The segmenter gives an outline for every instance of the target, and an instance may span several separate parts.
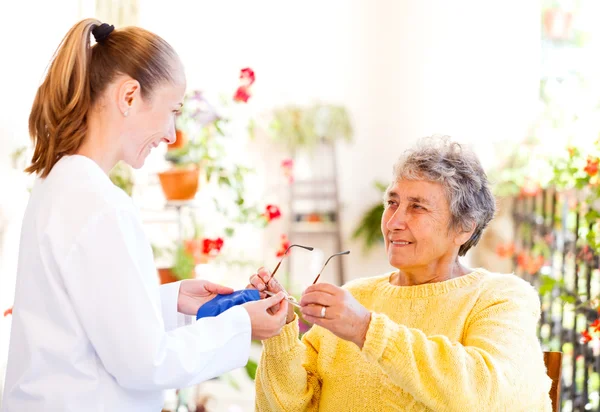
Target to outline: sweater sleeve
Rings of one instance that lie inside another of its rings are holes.
[[[529,410],[526,405],[535,405],[538,411],[540,404],[546,405],[545,410],[551,410],[549,396],[550,380],[546,375],[540,346],[536,336],[536,326],[540,313],[540,301],[533,288],[523,285],[505,296],[496,296],[476,306],[467,323],[462,343],[450,341],[447,337],[439,335],[428,336],[420,330],[411,328],[396,323],[383,314],[373,313],[362,352],[367,361],[377,364],[394,383],[410,394],[419,402],[434,410],[461,411],[506,410]]]
[[[263,342],[263,350],[256,377],[256,411],[318,411],[321,391],[321,383],[317,369],[317,363],[320,341],[314,327],[303,336],[302,341],[298,340],[299,332],[297,316],[295,320],[284,327],[280,334]]]

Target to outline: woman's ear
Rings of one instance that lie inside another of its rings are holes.
[[[457,246],[461,246],[469,240],[472,236],[476,228],[476,223],[472,221],[471,228],[467,231],[461,230],[459,229],[455,237],[454,242]]]
[[[128,78],[122,82],[118,89],[118,105],[119,109],[123,115],[127,117],[134,103],[135,102],[140,100],[141,92],[141,87],[138,81],[132,78]]]

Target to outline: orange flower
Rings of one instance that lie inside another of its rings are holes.
[[[593,328],[594,332],[600,332],[600,319],[597,319],[589,326]]]
[[[511,243],[503,244],[499,244],[496,249],[496,253],[499,257],[506,258],[510,258],[514,255],[515,251],[515,248],[514,243],[510,242]]]
[[[6,310],[5,309],[4,316],[5,317],[9,315],[12,315],[13,309],[12,307],[11,307]]]
[[[530,256],[527,252],[521,252],[517,257],[517,266],[528,273],[528,274],[533,275],[539,272],[542,267],[544,263],[544,258],[541,254],[535,257]]]
[[[571,158],[575,155],[576,151],[577,150],[573,147],[571,146],[567,148],[569,155],[570,159]]]
[[[541,190],[541,188],[539,184],[533,180],[529,178],[526,178],[522,186],[521,187],[520,194],[523,196],[528,197],[532,197],[537,195]]]
[[[586,330],[581,333],[581,339],[582,343],[586,344],[593,340],[592,335],[591,337],[590,333]]]
[[[587,158],[587,163],[584,169],[585,172],[590,176],[595,176],[598,172],[599,165],[600,161],[598,158],[592,158],[591,156]]]

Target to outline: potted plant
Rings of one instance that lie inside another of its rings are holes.
[[[203,136],[211,123],[217,120],[216,113],[199,91],[195,91],[185,97],[183,106],[176,119],[176,141],[168,146],[165,160],[171,165],[169,169],[158,174],[159,180],[166,199],[170,201],[178,200],[180,201],[193,199],[198,189],[201,169],[206,152]],[[187,130],[200,134],[196,139],[190,139]]]
[[[229,121],[219,114],[203,92],[196,90],[186,96],[181,112],[177,115],[176,124],[176,130],[177,140],[169,146],[165,158],[171,165],[170,169],[159,174],[159,179],[164,193],[167,200],[189,200],[195,197],[200,181],[210,181],[213,175],[217,175],[217,184],[223,186],[240,186],[241,175],[248,171],[241,167],[228,165],[225,161],[226,155],[222,140],[226,136],[221,126]],[[240,71],[240,84],[230,101],[241,103],[246,103],[251,96],[250,89],[255,80],[255,75],[253,69],[245,68]],[[225,104],[229,99],[223,99]]]
[[[384,202],[381,200],[370,207],[366,210],[358,224],[354,230],[352,236],[353,240],[362,239],[365,253],[369,251],[378,245],[383,244],[383,238],[381,230],[381,221],[384,210]],[[374,182],[374,185],[377,189],[383,195],[387,187],[383,182]]]
[[[197,265],[209,263],[213,259],[218,256],[224,244],[224,240],[220,237],[216,238],[193,237],[185,240],[171,249],[166,249],[172,258],[172,262],[171,266],[158,268],[158,272],[161,284],[163,284],[185,279],[191,279],[195,277],[195,269]],[[156,258],[163,253],[154,248]]]
[[[333,142],[337,140],[352,141],[353,130],[347,110],[342,106],[318,103],[308,106],[289,105],[274,109],[272,113],[272,120],[269,127],[273,140],[280,142],[289,149],[303,148],[312,149],[320,142]]]

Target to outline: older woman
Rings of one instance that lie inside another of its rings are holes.
[[[341,288],[321,282],[306,289],[300,302],[303,317],[316,325],[299,340],[298,320],[291,311],[280,335],[266,340],[256,380],[256,408],[261,411],[431,411],[551,411],[549,392],[551,383],[546,374],[542,352],[536,336],[536,326],[540,313],[540,303],[536,292],[530,284],[513,275],[496,274],[483,269],[471,269],[460,263],[459,258],[475,245],[495,213],[495,202],[482,166],[472,152],[445,137],[426,138],[414,149],[407,152],[395,165],[393,181],[387,190],[381,228],[389,261],[396,271],[382,275],[355,280]],[[249,280],[259,290],[277,291],[281,287],[262,269]]]

